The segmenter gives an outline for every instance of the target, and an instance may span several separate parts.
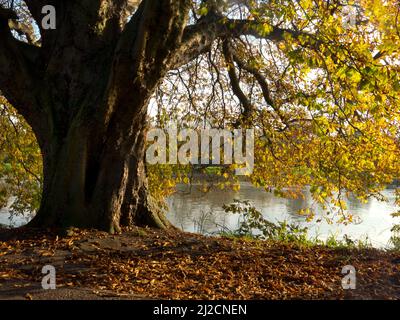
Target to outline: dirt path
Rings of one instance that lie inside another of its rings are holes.
[[[324,247],[301,247],[268,242],[209,237],[179,232],[164,232],[137,228],[117,236],[95,231],[75,231],[64,237],[51,233],[44,234],[36,230],[0,230],[0,299],[91,299],[256,299],[400,299],[400,254],[372,249],[331,249]],[[343,290],[341,284],[341,270],[344,265],[353,265],[357,272],[357,290]],[[55,266],[57,290],[43,290],[41,286],[43,265]]]

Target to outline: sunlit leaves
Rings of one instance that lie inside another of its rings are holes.
[[[25,214],[31,212],[35,212],[39,207],[42,184],[42,163],[40,151],[31,129],[24,120],[6,100],[0,96],[0,195],[0,206],[3,207],[11,202],[11,212],[15,214]]]

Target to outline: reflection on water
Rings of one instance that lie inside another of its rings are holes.
[[[20,215],[14,215],[10,216],[10,214],[6,207],[2,209],[0,209],[0,225],[2,225],[16,227],[27,224],[31,219],[32,217],[29,213],[24,216]]]
[[[0,225],[2,225],[16,227],[27,224],[32,218],[34,216],[28,212],[24,215],[20,215],[10,214],[9,209],[14,201],[15,201],[15,197],[11,197],[9,200],[6,208],[0,208]]]
[[[169,208],[168,219],[178,227],[188,232],[214,233],[224,228],[234,230],[238,224],[238,215],[227,214],[222,210],[222,205],[232,203],[234,199],[243,200],[248,200],[270,221],[281,221],[285,220],[309,227],[309,236],[317,236],[322,240],[333,234],[339,238],[346,234],[353,239],[363,239],[367,236],[372,244],[377,247],[383,247],[387,245],[391,235],[390,229],[396,221],[390,214],[398,209],[394,204],[394,190],[387,189],[382,194],[389,200],[384,203],[372,198],[367,204],[360,203],[356,198],[350,198],[347,202],[348,210],[359,219],[358,223],[349,225],[328,224],[324,219],[319,223],[313,222],[309,223],[305,221],[305,217],[298,215],[298,211],[303,208],[312,207],[318,215],[322,215],[322,209],[314,204],[309,193],[307,191],[304,199],[286,199],[277,197],[261,189],[253,187],[249,184],[243,183],[239,192],[215,189],[207,193],[202,192],[199,186],[194,185],[190,187],[183,185],[178,185],[178,191],[168,199]]]

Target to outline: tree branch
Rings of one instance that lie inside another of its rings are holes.
[[[124,67],[129,65],[129,70],[133,70],[135,74],[151,74],[155,75],[163,73],[167,70],[168,61],[171,59],[171,54],[179,45],[182,41],[183,31],[187,23],[191,1],[189,0],[143,0],[140,4],[136,12],[126,26],[119,43],[117,52],[124,57]]]
[[[283,131],[290,127],[290,125],[300,122],[311,122],[313,119],[302,118],[290,119],[282,113],[281,109],[275,104],[270,91],[268,83],[266,79],[262,73],[255,67],[250,65],[246,62],[239,56],[235,50],[232,50],[232,57],[233,61],[237,64],[240,69],[244,70],[250,74],[255,78],[261,89],[263,96],[264,100],[268,106],[272,108],[278,118],[285,126],[283,129],[277,130],[282,132]]]
[[[0,39],[1,43],[0,48],[0,90],[5,97],[23,116],[32,127],[36,134],[42,129],[43,121],[43,113],[38,110],[35,102],[36,82],[37,59],[40,52],[40,48],[34,46],[18,40],[13,37],[9,24],[9,20],[13,20],[17,19],[17,15],[11,10],[5,9],[0,6]]]
[[[223,43],[223,52],[226,62],[231,85],[233,92],[237,97],[242,105],[244,110],[243,115],[245,118],[250,117],[254,110],[253,106],[243,91],[240,86],[240,81],[237,75],[235,68],[233,55],[231,45],[227,39]]]
[[[258,39],[264,39],[278,42],[284,40],[285,33],[297,38],[301,35],[311,35],[304,32],[276,27],[272,27],[272,31],[268,33],[263,33],[257,26],[257,22],[253,20],[247,20],[227,19],[222,16],[211,13],[201,19],[194,25],[187,26],[184,32],[182,42],[172,62],[172,68],[178,68],[188,63],[200,55],[207,52],[211,49],[213,43],[219,38],[225,39],[232,38],[236,38],[242,36],[252,36]]]

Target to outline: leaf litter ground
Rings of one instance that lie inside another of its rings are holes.
[[[400,299],[400,253],[374,249],[334,249],[321,246],[308,247],[282,243],[213,237],[174,231],[162,231],[138,228],[130,229],[119,235],[111,235],[103,232],[75,230],[64,236],[58,236],[53,232],[22,228],[17,230],[0,230],[0,299]],[[57,290],[41,290],[42,270],[43,265],[53,265],[56,269]],[[353,265],[356,269],[356,290],[344,290],[341,284],[342,276],[341,271],[344,265]]]

